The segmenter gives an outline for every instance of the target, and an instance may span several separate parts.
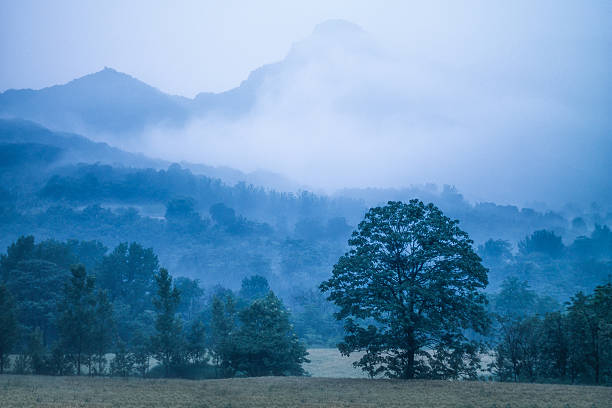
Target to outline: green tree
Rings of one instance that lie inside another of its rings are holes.
[[[472,248],[472,243],[467,234],[458,227],[458,221],[447,218],[432,204],[425,205],[418,200],[411,200],[409,204],[391,201],[385,206],[370,209],[349,241],[350,249],[334,266],[331,278],[321,284],[321,291],[330,293],[328,298],[341,308],[336,317],[345,320],[346,337],[338,347],[345,356],[357,351],[364,351],[363,357],[355,364],[373,375],[380,373],[399,378],[427,377],[432,375],[432,364],[439,366],[439,361],[431,351],[450,348],[450,352],[458,352],[464,358],[453,358],[452,377],[471,375],[473,362],[476,358],[477,342],[468,340],[464,334],[468,329],[484,334],[489,323],[484,306],[487,300],[481,291],[487,284],[487,271]]]
[[[240,312],[239,317],[242,324],[234,336],[229,361],[230,365],[234,371],[244,373],[249,376],[284,375],[305,375],[302,364],[310,361],[306,358],[308,354],[305,347],[298,339],[289,320],[289,313],[272,291],[264,298],[253,301],[250,306]]]
[[[560,312],[555,312],[551,313],[547,313],[542,323],[540,338],[540,349],[541,354],[540,371],[543,377],[563,380],[567,377],[567,372],[569,353],[569,348],[568,325],[566,316]]]
[[[201,320],[197,320],[191,324],[186,337],[186,355],[188,362],[195,364],[205,363],[208,359],[206,341],[205,327]]]
[[[93,351],[93,356],[94,362],[97,366],[95,371],[101,376],[105,370],[106,360],[105,355],[110,350],[115,334],[115,324],[113,308],[107,295],[106,291],[99,290],[96,295],[95,301],[94,318],[92,326],[92,339],[91,347]]]
[[[593,295],[585,295],[581,292],[574,296],[568,308],[568,315],[570,330],[570,367],[573,381],[579,379],[586,382],[602,383],[606,377],[608,381],[612,379],[606,376],[612,376],[612,334],[612,284],[607,284],[596,288]]]
[[[149,370],[151,353],[151,348],[150,340],[145,337],[141,331],[137,331],[133,337],[132,342],[133,357],[134,365],[134,369],[141,375],[144,379],[148,370]]]
[[[531,290],[527,281],[521,281],[515,277],[509,277],[502,282],[500,291],[496,295],[492,296],[492,308],[496,314],[505,318],[516,318],[528,316],[535,313],[535,305],[537,300],[537,296],[535,292]]]
[[[178,310],[184,317],[189,322],[201,309],[202,298],[204,294],[204,290],[199,285],[198,280],[194,280],[184,277],[179,277],[174,280],[175,287],[179,290],[181,295],[180,298],[181,299]]]
[[[500,318],[499,339],[494,351],[494,358],[493,362],[490,366],[491,371],[502,381],[512,380],[516,382],[525,380],[529,381],[533,381],[538,374],[538,370],[540,363],[540,334],[541,322],[537,316],[527,317],[504,317]]]
[[[164,369],[164,374],[167,378],[170,373],[170,368],[180,355],[183,346],[182,329],[182,324],[176,315],[178,307],[180,303],[180,292],[172,283],[172,278],[165,268],[161,268],[159,272],[155,277],[158,286],[157,295],[153,300],[156,311],[156,319],[155,326],[156,332],[151,339],[151,343],[153,355],[162,365]]]
[[[565,249],[561,237],[557,236],[554,232],[545,230],[539,230],[534,232],[518,243],[519,252],[523,255],[528,255],[534,253],[538,253],[547,255],[553,258],[557,258],[561,256]]]
[[[7,363],[9,354],[12,350],[17,340],[17,322],[15,310],[15,305],[12,297],[5,286],[0,284],[0,374],[2,374]]]
[[[133,355],[129,353],[124,342],[118,341],[114,357],[110,365],[110,374],[114,376],[124,377],[128,377],[132,373],[134,366],[134,360]]]
[[[215,295],[212,300],[211,323],[211,351],[214,363],[216,367],[221,369],[223,376],[230,374],[229,355],[232,348],[232,341],[231,337],[235,329],[236,323],[236,313],[233,296],[225,295],[225,302]]]
[[[260,275],[255,275],[248,277],[246,277],[242,280],[241,287],[239,294],[242,299],[249,303],[257,299],[263,298],[267,296],[270,290],[268,282],[266,278]]]
[[[31,370],[34,374],[43,374],[46,369],[47,361],[45,361],[45,349],[43,343],[43,339],[42,332],[38,327],[28,336],[28,340],[26,352],[28,360],[29,365]]]
[[[91,350],[91,343],[93,339],[93,333],[92,329],[95,317],[94,278],[86,273],[85,267],[80,264],[71,268],[71,272],[72,276],[69,282],[65,286],[63,301],[60,306],[60,312],[58,325],[60,330],[61,343],[65,351],[73,355],[75,360],[77,375],[81,375],[81,366],[83,362],[83,358],[87,352]]]

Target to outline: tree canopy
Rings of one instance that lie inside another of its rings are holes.
[[[484,333],[489,322],[484,307],[486,300],[481,290],[487,285],[487,271],[472,248],[472,243],[467,234],[458,227],[458,221],[449,219],[433,204],[426,205],[417,199],[408,203],[390,202],[385,206],[370,209],[349,241],[350,249],[335,265],[330,279],[319,286],[340,309],[336,318],[345,320],[346,338],[339,345],[340,351],[346,355],[356,351],[366,352],[356,364],[373,376],[383,373],[390,377],[408,378],[423,377],[452,378],[476,375],[478,343],[467,339],[465,332],[470,329],[477,333]]]

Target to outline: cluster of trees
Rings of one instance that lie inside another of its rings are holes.
[[[597,225],[611,222],[612,213],[604,208],[574,209],[556,213],[487,203],[471,204],[452,187],[422,186],[401,190],[364,190],[344,191],[334,196],[323,196],[307,192],[283,193],[239,183],[232,186],[212,178],[196,174],[176,164],[162,170],[92,164],[46,166],[21,155],[0,168],[0,226],[3,232],[0,236],[0,245],[5,247],[25,233],[58,239],[99,240],[111,248],[121,240],[136,241],[147,247],[154,247],[163,264],[182,275],[201,278],[207,286],[215,282],[238,291],[241,279],[251,274],[259,274],[276,281],[275,291],[286,301],[298,295],[293,289],[310,290],[327,277],[328,272],[346,249],[346,241],[355,225],[363,216],[368,206],[376,205],[388,197],[420,197],[436,203],[445,213],[462,220],[462,226],[479,244],[491,237],[502,238],[513,244],[535,230],[549,231],[569,242],[576,237],[587,234]],[[583,259],[567,255],[571,244],[559,254],[548,255],[544,252],[518,252],[509,244],[510,261],[494,259],[478,251],[489,270],[489,291],[496,291],[506,275],[515,274],[528,281],[539,291],[546,291],[561,299],[573,295],[577,289],[591,290],[609,270],[601,258]],[[563,279],[549,279],[560,275]]]
[[[304,375],[302,364],[307,361],[305,347],[298,339],[290,322],[290,313],[270,289],[265,277],[255,276],[244,280],[238,296],[228,289],[218,288],[207,303],[202,300],[204,292],[197,282],[186,278],[173,279],[165,268],[160,268],[157,257],[152,251],[136,243],[119,245],[109,253],[99,242],[68,242],[46,241],[36,244],[32,236],[19,238],[0,259],[0,371],[10,366],[13,372],[57,375],[80,374],[85,371],[90,375],[212,377],[244,375]],[[93,265],[89,274],[84,264]]]
[[[590,295],[579,292],[563,307],[554,304],[551,299],[541,298],[531,291],[526,283],[515,278],[507,280],[493,302],[497,336],[493,354],[494,358],[488,369],[501,381],[546,381],[580,383],[607,384],[612,383],[612,284],[598,285]]]
[[[475,378],[482,375],[480,357],[491,352],[487,343],[492,343],[494,359],[490,369],[498,379],[521,381],[547,380],[601,384],[612,382],[612,284],[597,287],[592,295],[585,295],[581,292],[574,296],[563,313],[554,298],[538,296],[516,277],[507,280],[489,305],[483,290],[487,284],[487,271],[467,234],[459,228],[458,221],[446,217],[433,204],[425,205],[417,199],[407,203],[389,202],[387,206],[371,208],[349,241],[350,249],[334,266],[331,278],[321,284],[321,288],[339,308],[337,319],[344,321],[346,334],[338,349],[346,355],[361,351],[361,358],[353,364],[360,367],[372,377],[380,375],[398,378],[438,378],[442,379]],[[534,233],[519,246],[522,253],[549,251],[552,256],[561,256],[562,242],[553,234],[544,231]]]
[[[612,273],[612,232],[608,226],[596,224],[590,234],[577,236],[571,244],[565,245],[560,235],[550,230],[537,230],[517,243],[516,252],[510,242],[503,240],[489,240],[479,246],[477,251],[483,260],[484,265],[490,270],[491,289],[498,290],[506,277],[515,276],[529,283],[538,293],[546,293],[558,299],[568,299],[580,290],[587,291],[607,280]]]
[[[589,237],[580,237],[567,247],[557,234],[540,229],[519,242],[516,254],[508,242],[489,240],[475,251],[473,242],[459,224],[433,205],[412,199],[409,203],[389,202],[386,206],[371,208],[351,236],[348,252],[338,258],[331,276],[316,289],[283,292],[294,314],[273,294],[263,271],[271,272],[267,262],[253,261],[248,268],[257,274],[244,278],[238,292],[219,286],[204,290],[197,281],[183,277],[174,279],[160,266],[155,252],[136,243],[118,245],[111,251],[97,241],[43,241],[35,244],[33,237],[22,237],[10,246],[0,260],[2,327],[0,342],[1,365],[13,352],[12,370],[60,374],[79,373],[84,366],[89,374],[144,375],[211,377],[305,374],[301,365],[308,360],[304,340],[311,345],[337,344],[343,354],[361,353],[356,365],[373,377],[458,379],[481,377],[483,355],[494,355],[490,370],[498,380],[532,381],[539,380],[603,384],[611,382],[612,294],[611,285],[598,286],[593,294],[578,293],[564,309],[556,292],[543,297],[530,290],[522,275],[526,268],[548,268],[571,260],[576,268],[594,263],[609,271],[612,248],[612,234],[607,227],[596,227]],[[303,241],[285,239],[278,271],[296,281],[305,281],[322,257],[314,246],[304,250]],[[239,229],[257,227],[221,203],[211,207],[212,229],[236,238],[245,232]],[[175,200],[167,207],[166,220],[180,229],[201,219],[189,200]],[[486,295],[489,264],[513,278],[502,280],[500,293]],[[546,275],[559,282],[572,279],[553,268]],[[327,228],[345,231],[345,222],[329,223]],[[588,272],[590,281],[606,277]],[[304,224],[302,233],[308,236],[308,226]]]

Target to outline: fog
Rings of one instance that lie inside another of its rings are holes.
[[[436,2],[425,4],[386,1],[377,7],[368,2],[317,2],[290,7],[274,3],[223,6],[185,4],[160,24],[167,7],[158,3],[121,8],[110,2],[97,21],[93,11],[69,2],[58,3],[49,13],[62,16],[72,22],[83,16],[79,30],[88,34],[71,40],[68,51],[48,43],[42,58],[27,54],[28,36],[18,34],[13,42],[3,35],[2,57],[18,57],[12,66],[2,68],[2,89],[21,83],[53,84],[109,64],[165,91],[192,97],[200,91],[218,92],[236,87],[253,70],[266,64],[253,91],[253,105],[244,113],[230,115],[212,110],[195,115],[184,127],[155,127],[132,137],[111,139],[118,146],[157,157],[233,167],[247,172],[262,169],[277,172],[308,186],[330,192],[345,187],[398,187],[424,183],[453,184],[472,201],[494,201],[504,203],[590,201],[611,202],[612,104],[612,7],[609,2]],[[38,62],[60,59],[49,50],[55,50],[73,65],[53,63],[48,74]],[[30,36],[40,39],[56,24],[42,24]],[[51,39],[70,35],[70,23]],[[13,17],[21,15],[17,6],[9,7]],[[46,4],[35,16],[43,20]],[[138,43],[148,35],[157,41]],[[19,18],[7,26],[14,30]],[[91,21],[90,30],[82,26]]]
[[[146,144],[148,153],[218,165],[227,165],[247,171],[263,168],[284,174],[304,184],[330,191],[344,187],[398,187],[427,182],[454,184],[470,199],[512,203],[538,200],[554,204],[572,201],[610,201],[611,152],[610,79],[603,76],[606,71],[585,61],[585,71],[577,71],[572,59],[585,52],[566,45],[562,60],[551,64],[548,42],[539,43],[541,55],[533,50],[497,61],[466,66],[383,46],[367,32],[341,21],[331,21],[318,26],[313,35],[295,45],[281,63],[265,70],[265,79],[256,92],[255,104],[250,112],[235,118],[211,114],[194,120],[183,130],[157,129],[146,133]],[[513,58],[531,59],[530,63]],[[492,59],[502,56],[493,52]]]

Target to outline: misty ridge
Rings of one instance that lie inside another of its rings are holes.
[[[530,79],[524,69],[506,70],[488,64],[470,70],[386,47],[357,25],[341,20],[331,20],[318,25],[310,36],[295,43],[283,60],[256,68],[238,87],[221,93],[201,93],[192,99],[164,93],[132,77],[109,68],[64,84],[40,90],[9,90],[0,95],[0,116],[26,118],[52,129],[73,132],[128,150],[176,162],[182,161],[234,168],[246,173],[258,171],[280,174],[294,182],[277,185],[294,190],[301,188],[330,193],[343,188],[372,187],[397,188],[430,183],[454,185],[471,201],[488,201],[523,205],[541,201],[556,209],[569,202],[610,202],[612,193],[609,184],[611,143],[609,135],[612,128],[605,106],[609,106],[610,91],[593,89],[594,78],[580,79],[567,69],[562,80],[554,66],[537,66]],[[531,47],[542,52],[545,45],[534,39]],[[536,59],[531,65],[544,63]]]

